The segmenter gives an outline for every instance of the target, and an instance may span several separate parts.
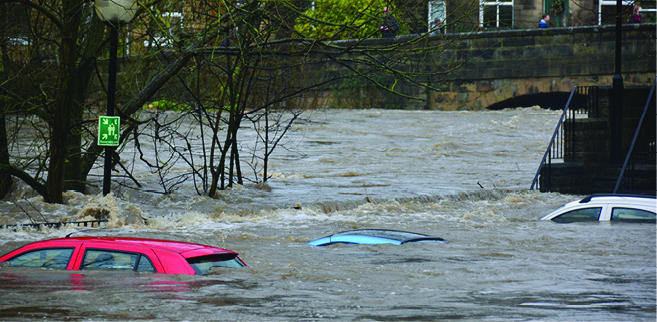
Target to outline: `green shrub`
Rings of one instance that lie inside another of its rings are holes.
[[[190,111],[191,107],[187,104],[182,103],[178,103],[166,100],[155,101],[144,105],[142,109],[151,109],[165,111]]]

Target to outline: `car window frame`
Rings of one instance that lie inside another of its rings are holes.
[[[609,221],[617,223],[625,222],[627,223],[631,222],[636,223],[655,223],[651,220],[641,220],[639,219],[633,220],[625,218],[626,219],[614,219],[614,214],[615,210],[626,210],[639,211],[645,213],[651,214],[656,217],[656,213],[648,209],[643,209],[643,207],[635,207],[628,205],[617,205],[615,206],[611,206],[609,212]]]
[[[608,218],[607,209],[606,205],[597,204],[595,205],[590,205],[579,207],[573,209],[569,209],[558,214],[551,218],[550,220],[555,222],[562,223],[588,222],[595,222],[604,221],[604,218]],[[560,221],[559,218],[571,213],[579,211],[585,210],[588,209],[599,209],[598,216],[597,220],[589,220],[567,221]]]
[[[144,272],[148,271],[138,271],[137,269],[142,260],[142,257],[145,257],[149,262],[154,271],[149,273],[158,273],[158,270],[153,261],[148,255],[141,252],[133,251],[129,251],[111,248],[93,247],[84,247],[81,250],[81,258],[79,262],[78,270],[83,271],[123,271]],[[137,258],[134,265],[133,265],[132,269],[114,269],[104,270],[85,268],[84,265],[86,259],[89,251],[94,251],[119,254],[137,255]]]
[[[58,246],[51,247],[44,247],[28,249],[17,254],[4,261],[10,263],[11,266],[15,267],[38,268],[45,268],[59,270],[67,270],[71,266],[72,260],[76,251],[76,246],[64,246],[66,247]],[[28,255],[33,253],[46,251],[50,251],[52,250],[72,250],[68,256],[67,263],[63,268],[57,267],[47,267],[43,266],[48,262],[52,260],[59,255],[59,253],[38,266],[13,266],[12,261],[20,257]]]
[[[84,259],[84,255],[87,249],[99,249],[122,252],[127,252],[138,253],[146,255],[154,266],[157,274],[166,272],[164,265],[157,254],[156,249],[148,246],[135,245],[119,243],[112,243],[93,241],[86,241],[81,244],[78,253],[78,257],[74,269],[80,270]]]

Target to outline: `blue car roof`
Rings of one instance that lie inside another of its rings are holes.
[[[324,246],[337,243],[354,244],[391,244],[400,245],[405,243],[426,241],[446,243],[443,238],[410,232],[393,230],[379,229],[361,229],[359,230],[354,230],[346,231],[314,240],[308,243],[309,245],[316,246]]]

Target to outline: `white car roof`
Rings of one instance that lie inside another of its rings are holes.
[[[603,203],[626,204],[633,204],[646,205],[648,206],[653,205],[657,205],[657,200],[653,195],[652,197],[648,196],[620,195],[616,196],[606,195],[592,195],[577,201],[572,202],[570,203],[577,204],[599,204]]]
[[[655,196],[645,195],[628,195],[618,194],[614,195],[610,194],[593,194],[582,199],[566,203],[564,206],[558,208],[542,218],[540,220],[550,220],[567,211],[578,208],[592,207],[599,205],[611,204],[615,206],[632,206],[633,208],[646,209],[657,213],[657,200]]]

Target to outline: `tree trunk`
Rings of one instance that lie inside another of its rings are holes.
[[[75,102],[76,84],[78,83],[76,71],[78,30],[82,11],[83,0],[63,0],[64,22],[60,50],[60,69],[58,75],[58,82],[56,100],[53,107],[53,115],[51,127],[50,150],[50,158],[47,185],[48,194],[45,198],[48,203],[63,203],[64,181],[65,168],[69,153],[67,143],[70,132],[71,117],[71,106],[80,102]]]
[[[4,110],[0,116],[0,164],[10,165],[7,138],[6,134],[5,117]],[[10,191],[12,186],[12,178],[10,174],[0,174],[0,199],[5,197]]]
[[[9,157],[7,135],[5,121],[5,115],[9,105],[5,103],[0,112],[0,164],[9,165],[10,163]],[[2,79],[3,81],[7,79],[6,74],[8,70],[11,70],[10,58],[8,54],[7,45],[7,39],[6,35],[0,35],[0,46],[3,70],[2,71]],[[9,192],[12,186],[12,178],[10,174],[0,174],[0,199],[4,198]],[[0,4],[0,30],[6,30],[7,13],[6,4]]]
[[[71,121],[71,127],[67,143],[69,156],[65,172],[65,176],[64,189],[83,192],[86,186],[85,157],[82,144],[83,133],[82,128],[83,119],[85,108],[84,103],[87,96],[88,87],[94,73],[95,62],[103,41],[105,33],[105,24],[94,16],[91,21],[91,26],[88,33],[83,42],[82,56],[78,64],[76,72],[78,76],[73,89],[76,103],[71,105],[70,117]]]

